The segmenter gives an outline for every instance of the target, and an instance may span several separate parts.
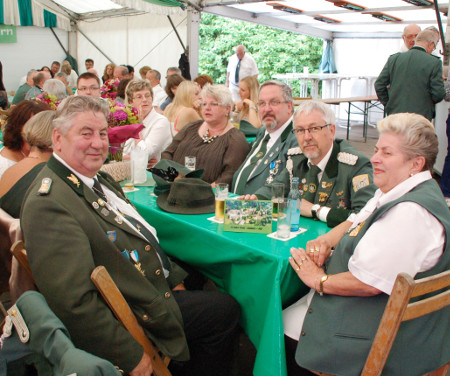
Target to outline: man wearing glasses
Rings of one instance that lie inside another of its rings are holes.
[[[280,172],[284,169],[286,161],[286,154],[289,148],[295,147],[297,143],[295,136],[292,132],[292,118],[293,108],[292,91],[289,86],[281,82],[274,80],[270,80],[263,83],[260,88],[258,106],[258,113],[263,125],[258,133],[250,151],[244,162],[234,174],[232,188],[233,192],[239,194],[246,194],[253,193],[258,189],[266,184],[270,184]]]
[[[320,101],[304,101],[294,113],[294,127],[293,131],[296,135],[299,147],[293,148],[288,151],[288,158],[286,167],[273,182],[285,183],[285,195],[287,196],[293,176],[300,179],[299,189],[302,195],[301,215],[326,222],[329,227],[333,227],[346,220],[351,213],[359,211],[373,195],[376,188],[373,184],[372,166],[368,158],[358,152],[345,140],[335,139],[335,115],[329,106]],[[254,195],[245,195],[244,199],[271,199],[271,184],[258,189]]]
[[[100,89],[101,85],[98,76],[89,72],[87,72],[80,75],[77,82],[77,94],[79,95],[90,96],[96,98],[100,98],[101,94],[101,90]]]
[[[436,48],[440,36],[433,30],[429,29],[425,29],[418,34],[415,44],[409,51],[391,55],[375,83],[375,90],[380,101],[385,107],[385,111],[387,115],[404,112],[415,113],[422,115],[431,121],[435,115],[435,104],[444,99],[445,95],[445,91],[442,72],[442,63],[440,59],[430,55]]]

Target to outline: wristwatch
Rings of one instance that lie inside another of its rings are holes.
[[[317,219],[318,221],[318,217],[317,214],[321,207],[319,204],[314,204],[311,208],[312,217],[313,219]]]
[[[318,294],[319,292],[320,296],[323,296],[323,285],[325,281],[326,283],[327,279],[328,281],[329,275],[325,275],[321,277],[319,287]]]

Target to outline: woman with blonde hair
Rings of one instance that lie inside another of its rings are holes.
[[[171,124],[172,137],[188,124],[202,119],[199,113],[201,104],[200,87],[195,83],[191,81],[182,81],[178,87],[172,103],[168,105],[164,112],[164,116],[166,116]]]
[[[259,87],[259,83],[256,77],[250,76],[242,79],[239,83],[239,94],[242,100],[235,102],[234,107],[237,114],[238,112],[240,128],[246,136],[255,136],[257,132],[257,129],[261,127],[261,122],[259,118],[257,105],[258,101]]]

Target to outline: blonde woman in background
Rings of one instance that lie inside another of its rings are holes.
[[[172,137],[175,135],[188,124],[202,119],[199,113],[201,104],[200,87],[195,83],[191,81],[183,81],[179,85],[172,103],[165,108],[164,114],[171,124]]]
[[[243,79],[239,82],[239,93],[241,100],[234,103],[234,110],[238,113],[239,117],[238,116],[241,131],[243,131],[246,136],[255,136],[257,132],[257,129],[261,127],[261,122],[258,113],[257,102],[258,104],[259,84],[257,78],[253,76],[250,76]]]

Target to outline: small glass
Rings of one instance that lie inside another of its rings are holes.
[[[273,183],[272,186],[272,192],[273,212],[273,219],[277,219],[278,215],[278,203],[283,201],[284,199],[284,191],[285,185],[282,183]]]
[[[196,157],[194,156],[185,156],[185,167],[192,171],[194,171],[196,166]]]
[[[289,207],[289,200],[284,199],[278,203],[278,210],[277,233],[277,238],[284,239],[289,238],[290,234],[291,224],[291,211]]]
[[[224,183],[217,183],[215,189],[215,219],[220,222],[224,222],[224,203],[225,201],[228,197],[228,184]]]
[[[134,188],[134,181],[133,176],[132,165],[131,160],[127,160],[122,162],[124,164],[125,180],[124,179],[125,183],[124,188],[128,190],[133,190]]]
[[[232,111],[230,114],[230,121],[234,126],[235,128],[240,129],[240,114],[237,112]]]

